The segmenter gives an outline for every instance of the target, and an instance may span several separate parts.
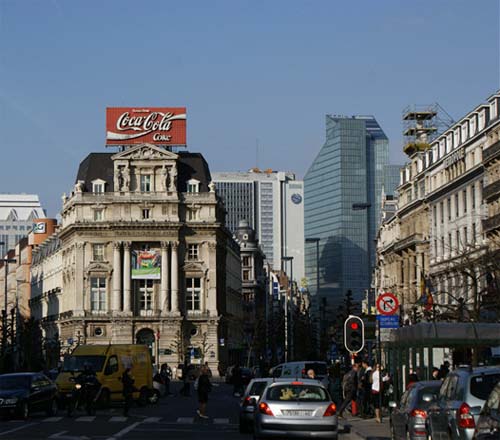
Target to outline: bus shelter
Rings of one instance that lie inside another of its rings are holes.
[[[410,368],[420,370],[420,380],[432,380],[432,368],[440,366],[434,364],[434,348],[466,349],[473,348],[482,349],[500,345],[500,323],[471,323],[426,322],[391,330],[388,342],[382,343],[383,356],[386,366],[392,375],[395,389],[395,394],[398,398],[405,389]],[[478,359],[480,363],[483,359]]]

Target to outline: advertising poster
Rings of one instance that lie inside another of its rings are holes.
[[[161,255],[160,250],[149,249],[151,250],[136,250],[132,252],[132,279],[160,279],[161,273]]]

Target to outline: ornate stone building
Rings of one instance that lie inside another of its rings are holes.
[[[62,269],[61,288],[57,317],[60,338],[64,346],[79,343],[143,343],[148,345],[156,362],[180,363],[187,357],[188,362],[208,362],[213,371],[217,371],[218,362],[229,363],[241,347],[241,272],[239,248],[224,225],[224,208],[216,194],[207,163],[200,153],[174,152],[149,144],[141,144],[116,153],[91,153],[80,164],[74,189],[69,196],[64,195],[58,236]]]

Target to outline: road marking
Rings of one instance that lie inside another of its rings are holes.
[[[159,417],[149,417],[143,420],[144,423],[157,423],[163,418]]]
[[[124,422],[128,420],[128,417],[122,416],[114,416],[109,419],[109,422]]]
[[[193,424],[194,422],[194,417],[180,417],[177,419],[177,423],[188,424]]]
[[[69,431],[62,431],[61,432],[51,435],[48,439],[68,440],[90,440],[90,438],[86,436],[77,436],[63,435]]]
[[[214,418],[213,421],[214,424],[229,424],[229,419],[227,418]]]
[[[96,416],[82,416],[76,419],[75,420],[75,421],[80,422],[91,422],[95,420]]]
[[[57,422],[63,419],[63,417],[59,417],[53,416],[55,417],[49,417],[41,421],[44,422]]]
[[[125,428],[120,431],[107,439],[105,440],[115,440],[123,436],[134,429],[141,424],[141,422],[137,422]]]
[[[32,424],[23,425],[13,429],[1,432],[0,431],[0,436],[2,436],[6,434],[10,434],[10,433],[18,431],[22,429],[24,429],[31,426],[37,425],[39,423],[30,423]]]

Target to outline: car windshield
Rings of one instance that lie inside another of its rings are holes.
[[[257,381],[259,382],[254,382],[251,387],[249,393],[249,395],[254,396],[261,396],[267,384],[267,381]]]
[[[491,391],[500,380],[500,372],[495,374],[483,374],[471,377],[470,389],[470,393],[475,397],[482,400],[486,400],[488,397]]]
[[[423,400],[423,397],[425,394],[438,395],[441,384],[439,384],[432,386],[428,386],[420,388],[418,392],[418,404],[419,404],[428,403]]]
[[[311,369],[313,369],[317,377],[318,376],[326,376],[327,372],[327,369],[326,364],[322,363],[305,363],[305,368],[304,368],[306,372]]]
[[[0,390],[26,389],[28,389],[30,385],[30,376],[22,375],[18,376],[0,376]]]
[[[69,356],[64,359],[63,371],[70,372],[83,371],[86,364],[89,364],[94,372],[98,372],[102,370],[105,360],[105,356]]]
[[[269,388],[267,392],[266,400],[271,401],[293,401],[316,402],[326,402],[330,400],[326,392],[322,387],[308,384],[284,384],[282,385],[276,385]]]

